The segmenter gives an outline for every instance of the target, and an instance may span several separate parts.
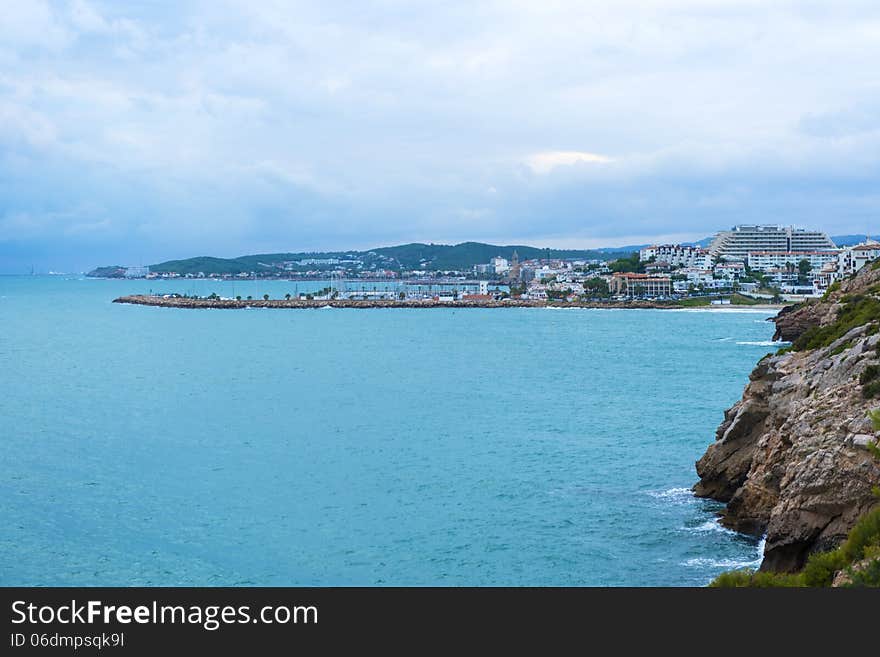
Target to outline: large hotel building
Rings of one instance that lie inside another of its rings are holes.
[[[709,252],[713,257],[746,260],[750,253],[763,252],[818,252],[836,250],[836,246],[826,233],[787,226],[769,225],[736,225],[731,230],[719,232],[709,246]]]

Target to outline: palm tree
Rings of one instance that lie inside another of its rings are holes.
[[[292,294],[288,293],[286,294],[285,295],[285,299],[289,301],[291,299],[291,295]]]

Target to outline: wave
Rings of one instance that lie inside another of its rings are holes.
[[[757,548],[757,553],[760,561],[763,557],[764,552],[766,544],[766,534],[764,534],[759,541]]]
[[[753,346],[772,347],[770,346],[780,347],[789,345],[792,343],[785,341],[778,341],[767,340],[763,341],[737,341],[736,344],[739,345]]]
[[[546,310],[563,311],[589,311],[594,310],[603,311],[607,311],[622,310],[619,308],[603,308],[581,307],[570,307],[550,306],[546,306],[542,308]]]
[[[719,519],[712,519],[694,527],[687,528],[688,530],[701,533],[708,532],[715,532],[732,535],[737,535],[736,531],[726,528],[721,524]]]
[[[683,565],[692,567],[736,569],[747,568],[753,568],[759,566],[761,562],[761,558],[748,560],[731,558],[725,559],[715,559],[706,557],[690,558],[683,562]]]
[[[702,313],[747,314],[760,314],[766,317],[773,317],[778,313],[778,309],[766,310],[726,306],[719,306],[715,307],[709,306],[703,306],[694,308],[681,308],[664,310],[664,312]]]
[[[695,500],[692,489],[684,487],[676,487],[661,491],[648,491],[648,494],[656,499],[660,499],[677,503],[683,503]]]
[[[706,557],[691,558],[683,562],[683,565],[694,567],[722,568],[729,569],[755,568],[759,567],[763,559],[764,551],[766,543],[766,536],[762,536],[755,549],[754,557],[752,559],[738,558],[717,559]]]

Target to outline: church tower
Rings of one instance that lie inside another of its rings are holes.
[[[509,275],[510,280],[514,281],[518,281],[521,276],[521,268],[519,260],[517,251],[514,249],[511,260]]]

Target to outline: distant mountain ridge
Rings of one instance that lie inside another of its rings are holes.
[[[851,235],[831,236],[832,241],[839,247],[852,246],[863,242],[870,236],[863,234],[857,234],[855,235]],[[878,234],[875,234],[873,239],[876,239]]]
[[[336,263],[314,263],[321,260],[358,260],[368,265],[373,264],[389,269],[462,270],[471,269],[474,265],[488,262],[491,258],[499,256],[510,260],[515,251],[520,260],[537,259],[584,259],[611,260],[638,250],[639,246],[582,250],[541,248],[524,245],[495,245],[476,242],[466,242],[454,245],[413,243],[361,251],[356,250],[321,252],[303,252],[247,255],[228,259],[205,256],[163,262],[150,266],[151,271],[184,274],[202,272],[206,274],[235,274],[271,270],[281,263],[307,262],[302,265],[293,265],[294,269],[319,269],[323,266],[330,267]]]

